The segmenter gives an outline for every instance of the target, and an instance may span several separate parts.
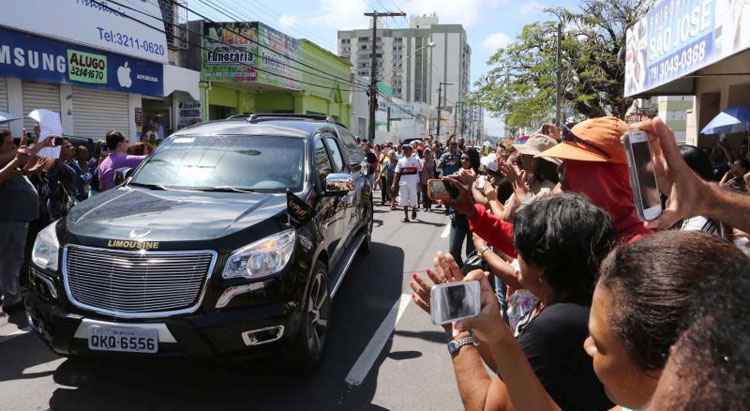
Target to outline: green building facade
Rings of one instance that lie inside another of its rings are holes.
[[[203,48],[201,55],[202,112],[204,120],[222,119],[234,114],[260,112],[322,114],[334,117],[347,126],[350,124],[351,110],[349,94],[350,85],[342,79],[350,79],[350,63],[307,40],[297,40],[258,22],[205,23],[203,25]]]

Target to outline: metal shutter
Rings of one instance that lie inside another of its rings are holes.
[[[60,95],[59,85],[54,84],[40,83],[25,81],[22,84],[23,93],[24,127],[30,131],[37,125],[37,122],[27,117],[30,112],[36,109],[47,109],[59,113],[61,112]]]
[[[7,83],[5,78],[0,77],[0,111],[8,112],[8,100]],[[0,129],[6,129],[9,123],[0,123]]]
[[[96,140],[103,140],[106,133],[110,130],[118,130],[126,136],[130,136],[129,123],[129,97],[127,93],[114,92],[73,86],[73,95],[74,136],[92,138]]]

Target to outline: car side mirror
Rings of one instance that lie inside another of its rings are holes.
[[[114,181],[115,185],[119,185],[127,181],[127,180],[132,174],[134,170],[133,168],[127,167],[123,167],[115,170]]]
[[[354,181],[351,175],[343,173],[336,174],[329,174],[325,179],[325,195],[340,195],[348,193],[354,189]]]

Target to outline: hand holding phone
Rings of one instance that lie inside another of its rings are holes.
[[[481,309],[480,286],[479,281],[464,281],[460,282],[450,282],[432,286],[430,299],[431,317],[434,324],[442,325],[459,320],[479,316]]]
[[[657,183],[651,150],[648,141],[648,137],[646,133],[638,130],[634,130],[627,133],[623,136],[622,141],[626,150],[629,169],[629,173],[634,202],[640,218],[645,221],[649,221],[654,220],[660,216],[662,211],[660,191]]]
[[[458,190],[454,187],[447,183],[441,179],[429,179],[427,185],[428,191],[428,195],[431,200],[436,201],[446,202],[450,200],[454,199],[458,197]]]

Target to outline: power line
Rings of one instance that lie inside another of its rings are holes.
[[[358,90],[342,89],[305,81],[290,77],[257,67],[247,63],[239,62],[240,65],[251,67],[256,70],[273,76],[308,85],[325,89],[346,91],[351,92]],[[168,34],[165,30],[146,23],[111,7],[97,0],[89,0],[93,3],[97,4],[123,16],[129,19],[163,34]],[[178,26],[165,20],[125,5],[115,0],[107,0],[107,1],[129,10],[133,10],[162,22],[173,27],[178,27]],[[221,43],[229,47],[239,51],[246,51],[240,48],[222,41],[217,41],[217,43]],[[196,34],[202,37],[206,37],[202,33],[198,33],[185,28],[185,30],[191,33]],[[279,62],[279,64],[304,72],[303,70]],[[197,47],[203,50],[209,51],[208,48],[198,45]],[[365,89],[361,86],[353,84],[351,85],[360,87],[360,91]],[[307,74],[315,75],[313,72]]]

